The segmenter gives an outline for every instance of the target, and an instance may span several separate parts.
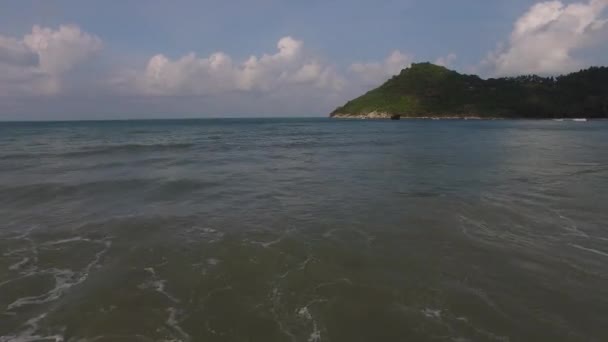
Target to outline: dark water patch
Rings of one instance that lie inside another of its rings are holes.
[[[170,152],[186,150],[194,146],[192,143],[172,143],[168,144],[134,144],[112,145],[107,145],[98,147],[94,146],[78,151],[68,152],[61,154],[62,157],[71,158],[78,158],[89,157],[108,154],[118,154],[141,153],[146,153],[151,152],[155,153],[162,152]]]
[[[129,165],[132,165],[148,167],[165,167],[172,164],[175,159],[175,157],[148,157],[146,158],[138,158],[130,161]]]
[[[173,143],[171,144],[135,144],[113,145],[91,146],[75,151],[61,152],[42,152],[14,153],[4,154],[0,155],[0,161],[4,160],[9,161],[18,160],[29,160],[37,158],[80,158],[100,156],[110,154],[148,153],[151,152],[176,152],[182,150],[186,150],[195,146],[195,144],[189,143]]]
[[[134,129],[136,130],[131,130],[127,131],[127,134],[160,134],[167,133],[167,131],[165,130],[154,130],[138,129]]]
[[[147,179],[136,179],[106,180],[82,183],[78,184],[60,183],[43,183],[15,186],[4,186],[0,187],[0,191],[8,197],[16,198],[32,196],[42,200],[52,198],[58,196],[72,196],[90,194],[100,195],[105,193],[124,192],[131,190],[143,190],[156,189],[160,192],[168,192],[191,189],[195,190],[218,185],[217,183],[193,179],[186,179],[168,180],[160,178],[155,178]]]
[[[209,182],[192,179],[180,179],[169,181],[159,182],[156,187],[147,193],[145,197],[156,200],[163,200],[167,201],[172,200],[177,200],[202,191],[209,190],[220,187],[220,184],[213,182]]]
[[[571,173],[569,176],[575,176],[591,174],[599,174],[608,175],[608,167],[596,167],[592,168],[588,168],[576,171]]]
[[[72,169],[77,170],[90,170],[111,169],[121,167],[128,165],[128,162],[118,161],[109,161],[107,162],[101,162],[95,163],[88,165],[76,166]]]
[[[137,179],[126,179],[128,180],[97,181],[79,184],[53,183],[44,183],[16,186],[4,186],[0,187],[0,201],[12,202],[13,201],[22,203],[23,205],[35,203],[39,203],[56,201],[62,199],[88,195],[95,196],[124,193],[129,191],[146,189],[148,186],[157,184],[155,180]]]
[[[398,191],[399,194],[408,197],[418,198],[439,197],[446,196],[447,190],[448,189],[436,189],[438,190],[430,191],[417,191],[413,190],[409,191]]]
[[[36,158],[44,156],[44,154],[36,153],[15,153],[11,154],[1,154],[0,156],[0,160],[12,161],[16,160],[17,161],[22,160],[26,160],[34,158]]]

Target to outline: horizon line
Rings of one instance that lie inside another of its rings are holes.
[[[110,118],[88,119],[84,118],[78,119],[45,119],[41,120],[37,119],[25,120],[12,120],[0,119],[0,123],[21,123],[44,122],[95,122],[118,121],[164,121],[179,120],[183,121],[190,120],[210,120],[227,119],[231,120],[244,119],[299,119],[322,118],[329,118],[329,116],[324,116],[318,115],[320,116],[224,116],[202,117],[180,117],[172,118],[168,117],[156,118]]]

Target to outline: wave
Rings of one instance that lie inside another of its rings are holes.
[[[10,154],[0,155],[0,160],[14,161],[19,160],[25,160],[37,157],[41,155],[40,153],[12,153],[14,154]]]
[[[606,257],[608,257],[608,253],[591,248],[586,247],[576,244],[568,244],[571,246],[580,250],[586,251],[594,254],[599,255]]]
[[[148,191],[153,198],[173,197],[180,194],[217,186],[218,183],[204,181],[193,179],[182,179],[172,180],[153,178],[151,179],[134,179],[108,180],[89,182],[77,184],[55,183],[41,183],[16,186],[0,186],[0,203],[4,201],[9,202],[30,202],[39,203],[68,198],[73,197],[85,196],[90,194],[101,195],[113,195],[117,193],[123,194],[130,191]]]
[[[133,144],[109,145],[89,146],[79,150],[58,153],[48,152],[38,152],[26,153],[28,152],[11,153],[0,155],[0,160],[12,161],[21,160],[26,160],[36,158],[53,157],[78,158],[117,153],[132,153],[155,152],[162,152],[180,150],[182,150],[191,148],[196,145],[192,143],[170,143],[166,144]]]
[[[131,153],[154,152],[162,152],[178,150],[189,149],[195,145],[191,143],[170,143],[168,144],[134,144],[112,145],[103,145],[100,147],[90,147],[87,149],[60,154],[57,156],[70,157],[83,157],[117,153]]]
[[[89,193],[94,193],[99,194],[116,190],[125,192],[130,189],[142,188],[148,185],[149,180],[139,179],[130,179],[128,180],[98,181],[79,184],[51,183],[41,183],[16,186],[8,186],[0,187],[0,202],[5,196],[9,199],[18,200],[25,200],[29,198],[36,201],[42,201],[51,200],[60,197],[66,197]]]
[[[126,133],[129,134],[160,134],[168,132],[165,130],[154,130],[138,129],[134,129],[136,130],[131,130]]]

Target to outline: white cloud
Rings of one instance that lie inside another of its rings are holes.
[[[216,94],[232,91],[257,91],[268,92],[283,87],[301,85],[310,86],[332,90],[338,90],[343,86],[343,81],[331,66],[324,65],[317,59],[306,54],[302,42],[291,37],[285,37],[278,40],[276,53],[250,57],[241,63],[237,63],[227,54],[220,52],[214,53],[207,57],[199,57],[193,53],[173,60],[161,54],[151,57],[144,71],[136,71],[130,76],[131,80],[122,81],[127,85],[135,84],[135,89],[143,94],[156,95],[203,95]]]
[[[566,5],[560,1],[549,1],[539,3],[533,6],[521,17],[516,22],[507,46],[501,46],[487,56],[482,65],[490,69],[494,75],[509,75],[530,73],[543,74],[558,74],[573,71],[582,67],[584,63],[576,57],[575,53],[583,49],[608,41],[607,21],[603,14],[608,5],[608,0],[591,0],[587,2],[579,2]]]
[[[354,64],[344,68],[337,68],[306,48],[303,42],[288,36],[278,41],[274,52],[239,59],[222,52],[201,56],[192,53],[173,58],[161,53],[150,57],[145,62],[127,63],[95,63],[94,55],[103,48],[101,39],[72,25],[64,25],[54,29],[34,26],[31,32],[19,38],[0,35],[0,96],[4,96],[5,101],[0,101],[0,112],[29,113],[60,115],[65,111],[77,113],[86,112],[87,105],[93,110],[114,115],[126,115],[132,111],[162,114],[171,113],[200,115],[202,107],[207,115],[237,114],[280,115],[291,114],[308,115],[328,112],[345,101],[381,83],[410,65],[413,60],[411,56],[396,50],[381,61]],[[443,60],[448,64],[455,58],[448,54]],[[37,95],[59,95],[50,97]]]
[[[69,70],[79,63],[86,60],[93,54],[101,49],[102,43],[99,38],[82,31],[79,27],[72,25],[62,25],[56,30],[34,26],[31,34],[26,35],[23,41],[28,48],[39,56],[39,67],[42,72],[52,75],[58,75]]]
[[[354,63],[350,66],[350,70],[354,73],[367,84],[372,85],[376,85],[385,81],[391,76],[398,74],[401,70],[410,66],[413,60],[412,56],[401,52],[395,49],[383,62]]]
[[[20,66],[32,66],[38,63],[38,56],[25,45],[24,42],[11,37],[5,37],[0,34],[0,63],[4,64]]]
[[[452,67],[453,63],[457,59],[457,55],[453,53],[449,53],[448,55],[440,57],[439,58],[435,60],[434,64],[442,66],[448,68]]]
[[[101,49],[102,44],[100,39],[83,31],[78,27],[73,25],[62,25],[56,30],[34,26],[31,33],[20,39],[0,35],[0,93],[7,95],[32,94],[55,94],[60,92],[62,86],[63,76],[77,65],[85,61],[92,55]]]

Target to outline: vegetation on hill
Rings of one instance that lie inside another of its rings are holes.
[[[419,63],[401,71],[399,75],[394,76],[378,88],[374,89],[336,109],[331,116],[342,114],[363,115],[373,112],[396,114],[406,117],[441,116],[468,116],[522,118],[583,117],[594,118],[608,118],[608,67],[595,67],[559,77],[542,77],[534,75],[489,79],[485,80],[475,75],[466,75],[429,63]]]

